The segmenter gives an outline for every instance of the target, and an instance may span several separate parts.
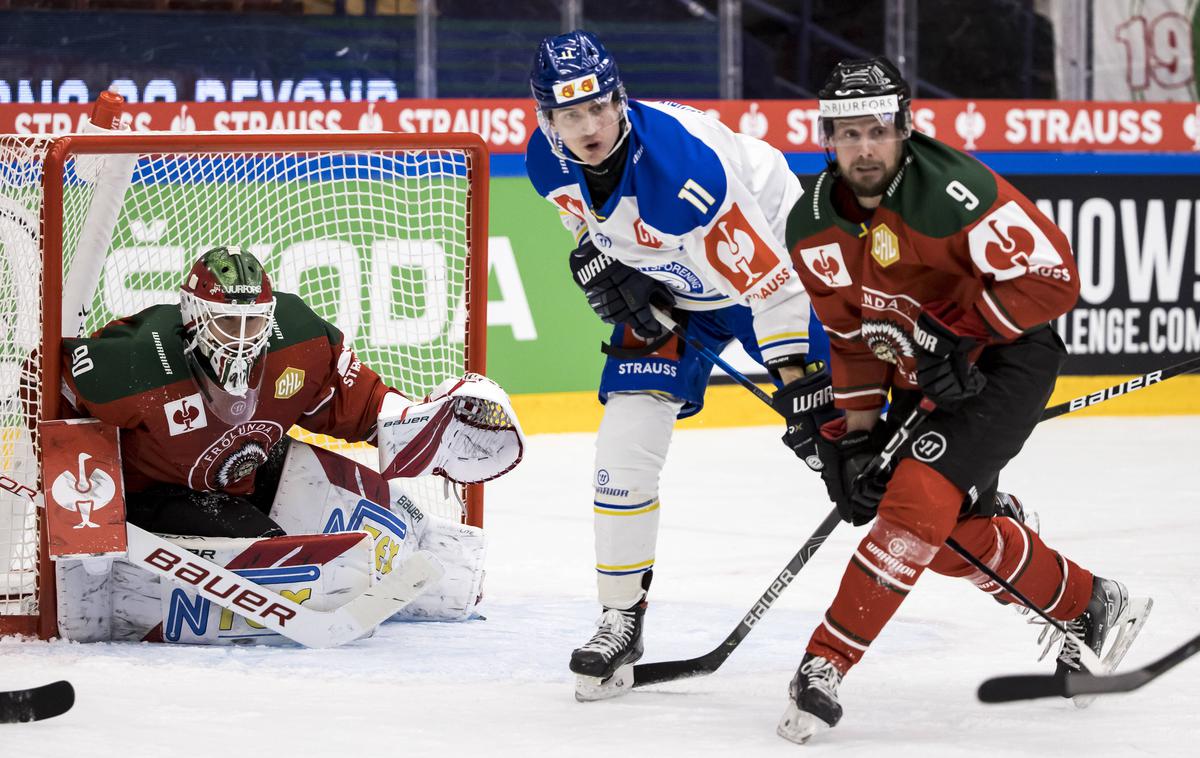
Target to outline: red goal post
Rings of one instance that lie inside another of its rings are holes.
[[[31,431],[38,421],[60,417],[60,347],[63,334],[89,333],[111,320],[157,302],[175,302],[182,273],[206,246],[237,244],[251,248],[263,261],[278,290],[295,292],[341,330],[360,358],[393,386],[419,398],[447,377],[469,371],[484,373],[486,363],[488,153],[484,142],[475,134],[313,133],[123,133],[46,137],[0,136],[0,340],[7,340],[0,367],[0,635],[19,633],[50,637],[57,632],[53,574],[39,511],[18,488],[37,488],[39,452]],[[452,493],[439,480],[414,484],[414,498],[426,508],[482,526],[483,487]],[[374,452],[340,445],[343,451],[369,462]]]

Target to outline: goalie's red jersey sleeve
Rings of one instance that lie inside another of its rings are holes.
[[[344,346],[342,334],[334,326],[326,324],[329,342],[329,360],[327,378],[317,395],[315,404],[305,411],[298,424],[308,430],[351,441],[372,441],[375,435],[378,413],[385,395],[395,391],[385,384],[376,372],[361,362],[351,348]]]

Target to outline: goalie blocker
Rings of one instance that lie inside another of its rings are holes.
[[[422,513],[398,482],[386,482],[377,472],[334,453],[295,441],[291,443],[270,514],[290,536],[265,539],[175,537],[165,540],[143,532],[127,558],[78,558],[79,554],[97,555],[94,546],[76,550],[74,560],[69,546],[57,551],[59,627],[63,637],[77,641],[140,640],[210,644],[280,644],[288,637],[310,646],[325,647],[369,634],[376,624],[399,610],[399,618],[453,621],[470,618],[480,598],[486,543],[482,530]],[[183,580],[171,573],[175,568],[132,554],[147,539],[189,561],[188,575],[206,572],[227,583],[217,588]],[[103,426],[93,422],[43,425],[44,434],[59,429],[95,429]],[[69,524],[55,532],[69,541],[92,532]],[[287,626],[293,612],[307,616],[292,625],[305,627],[294,633]],[[104,460],[92,436],[87,455]],[[97,479],[93,468],[75,480]],[[75,502],[69,510],[74,520],[82,509]],[[119,463],[109,474],[119,485]],[[240,604],[228,588],[238,583]],[[321,629],[322,622],[339,629]]]

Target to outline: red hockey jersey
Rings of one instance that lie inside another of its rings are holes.
[[[251,419],[231,426],[206,410],[200,391],[187,368],[183,351],[184,340],[179,306],[154,306],[132,316],[112,322],[90,338],[63,340],[63,395],[78,414],[95,417],[120,427],[122,457],[127,491],[138,492],[156,483],[178,484],[197,490],[246,494],[253,490],[254,472],[293,425],[355,442],[373,438],[379,407],[389,389],[375,372],[359,362],[337,329],[319,317],[296,296],[277,292],[275,322],[257,406]]]
[[[1066,236],[1020,192],[977,160],[915,131],[908,141],[901,167],[868,223],[852,224],[836,212],[831,198],[836,179],[827,170],[816,177],[788,217],[787,242],[794,265],[831,340],[831,366],[836,406],[845,409],[867,410],[881,407],[890,387],[917,388],[912,329],[922,306],[938,300],[954,300],[994,342],[1008,341],[1067,312],[1075,304],[1079,291],[1077,270]]]

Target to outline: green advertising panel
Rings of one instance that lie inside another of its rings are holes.
[[[571,278],[566,256],[574,246],[572,237],[560,223],[556,209],[534,191],[527,178],[498,178],[491,181],[489,312],[488,347],[488,374],[512,393],[534,393],[593,390],[598,386],[603,357],[598,346],[610,336],[610,328],[597,318]]]

